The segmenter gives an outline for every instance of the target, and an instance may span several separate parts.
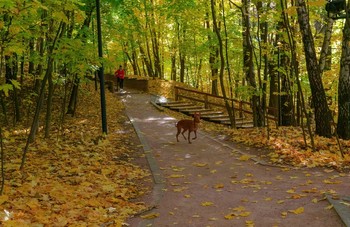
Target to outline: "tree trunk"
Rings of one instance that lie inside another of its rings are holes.
[[[263,116],[263,112],[261,108],[261,103],[260,98],[257,91],[257,86],[254,72],[253,53],[253,47],[251,42],[250,31],[250,20],[248,8],[249,4],[248,5],[248,0],[242,0],[242,12],[243,30],[242,34],[243,38],[243,58],[244,72],[249,86],[252,91],[252,97],[251,101],[252,105],[253,117],[254,126],[259,127],[263,126],[264,121]]]
[[[148,75],[146,76],[153,77],[154,75],[151,63],[150,62],[145,53],[143,48],[142,47],[142,46],[139,47],[140,51],[140,52],[143,58],[143,62],[146,67],[146,70],[148,71],[146,71]]]
[[[5,55],[5,73],[6,83],[11,84],[11,80],[16,80],[18,71],[17,69],[18,67],[17,54],[12,54],[12,56]],[[14,116],[13,121],[14,125],[18,122],[19,122],[21,118],[20,111],[20,107],[17,89],[14,85],[13,88],[13,92],[11,92],[12,100],[13,98]]]
[[[132,47],[131,55],[129,54],[127,50],[126,45],[125,45],[123,49],[124,49],[124,52],[132,67],[133,71],[133,75],[137,76],[138,74],[139,76],[138,67],[137,58],[137,54],[134,47],[133,42],[130,42],[130,46]]]
[[[51,71],[50,73],[49,71],[48,80],[48,88],[47,107],[45,125],[45,138],[49,138],[51,125],[52,107],[52,102],[54,91],[54,87],[52,77],[52,66],[51,69],[47,69]]]
[[[325,26],[325,30],[324,39],[321,52],[320,54],[319,65],[321,73],[323,73],[324,70],[330,70],[329,64],[326,63],[329,62],[331,58],[331,54],[330,56],[331,50],[331,38],[333,27],[333,19],[329,18],[327,19],[327,23]]]
[[[217,61],[218,55],[219,55],[217,46],[211,44],[209,48],[210,48],[209,53],[209,61],[211,72],[211,78],[212,84],[211,93],[214,95],[218,95],[218,79],[217,81],[218,76],[218,72]],[[207,13],[206,24],[206,25],[208,32],[208,42],[210,43],[212,42],[212,38],[210,33],[209,30],[210,30],[209,13]]]
[[[77,103],[77,99],[78,95],[79,87],[80,80],[76,74],[73,84],[72,89],[69,102],[67,109],[67,113],[65,114],[69,114],[73,116],[75,115],[75,112]]]
[[[235,120],[234,118],[232,109],[227,99],[224,82],[224,74],[225,62],[224,55],[222,37],[221,39],[220,31],[217,25],[216,14],[215,5],[214,0],[211,0],[211,6],[213,22],[213,29],[217,36],[219,48],[220,64],[220,72],[219,76],[221,88],[222,95],[224,99],[226,109],[229,115],[230,121],[232,126],[235,127]]]
[[[172,54],[171,59],[171,80],[176,81],[176,55],[174,54]]]
[[[228,43],[228,34],[226,20],[225,9],[224,4],[224,0],[221,0],[222,10],[223,20],[225,39],[225,52],[227,73],[228,79],[229,92],[229,96],[232,100],[234,98],[233,95],[233,88],[234,86],[231,75],[231,70],[229,61],[229,57],[228,50],[229,52]],[[232,110],[232,114],[230,115],[230,119],[231,127],[236,128],[236,121],[235,116],[236,118],[235,111],[235,106],[234,101],[231,101],[231,104],[232,108],[229,108]]]
[[[180,82],[184,83],[185,81],[185,58],[181,51],[180,52],[180,57],[179,55],[180,65]]]
[[[320,136],[331,137],[331,123],[332,117],[328,107],[325,93],[322,82],[320,69],[317,60],[316,53],[311,30],[309,22],[309,17],[306,5],[304,0],[297,0],[297,6],[298,20],[303,42],[305,56],[308,74],[312,95],[312,101],[314,104],[315,112],[316,134]]]
[[[0,94],[0,103],[2,111],[3,117],[3,121],[4,125],[8,125],[8,122],[7,109],[4,99],[4,96],[1,92]]]
[[[342,53],[341,57],[339,82],[338,85],[338,101],[339,99],[338,108],[338,114],[337,133],[340,138],[345,139],[350,139],[350,60],[349,62],[350,54],[350,18],[347,16],[343,30]]]

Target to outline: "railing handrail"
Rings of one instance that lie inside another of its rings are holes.
[[[178,100],[179,97],[181,97],[200,102],[204,103],[205,107],[207,108],[209,104],[222,107],[225,107],[225,105],[211,102],[208,101],[208,97],[211,97],[220,99],[225,100],[223,96],[214,95],[212,94],[199,91],[181,87],[177,86],[174,86],[175,90],[175,100]],[[239,108],[237,108],[240,113],[244,113],[253,114],[253,112],[251,109],[249,110],[243,108],[243,105],[247,105],[251,106],[251,103],[246,101],[230,98],[226,98],[226,101],[227,100],[232,102],[232,101],[238,104]],[[195,94],[204,95],[204,100],[199,99],[194,97],[189,97],[185,95],[179,94],[179,90],[195,93]],[[265,118],[272,120],[277,121],[277,117],[266,114]],[[276,108],[268,107],[266,107],[266,110],[276,110]]]
[[[176,86],[173,88],[180,90],[182,90],[191,92],[199,94],[201,94],[216,98],[223,99],[223,100],[226,99],[222,96],[220,96],[208,93],[203,92],[190,89],[177,86]],[[234,101],[239,103],[240,102],[244,104],[250,105],[252,103],[242,100],[241,100],[230,98],[225,98],[230,101]]]

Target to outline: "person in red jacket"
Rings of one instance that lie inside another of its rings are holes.
[[[117,86],[119,86],[120,90],[123,91],[123,87],[125,75],[125,72],[121,65],[120,65],[118,70],[116,70],[114,74],[117,78]]]

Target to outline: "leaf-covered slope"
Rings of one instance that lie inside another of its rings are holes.
[[[134,200],[148,190],[142,183],[149,173],[133,162],[133,157],[139,154],[141,148],[133,137],[132,128],[123,112],[123,104],[107,92],[107,113],[109,134],[105,137],[101,137],[100,103],[98,92],[90,89],[79,95],[79,111],[74,118],[66,119],[63,130],[52,135],[51,139],[38,138],[36,143],[31,145],[24,171],[19,171],[21,153],[26,135],[14,132],[6,133],[5,147],[6,159],[5,168],[6,178],[4,195],[0,197],[1,222],[6,226],[25,226],[39,224],[61,226],[84,225],[88,223],[92,225],[99,225],[105,223],[121,224],[127,217],[145,209],[145,205]]]

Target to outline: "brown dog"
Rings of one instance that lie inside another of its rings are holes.
[[[187,130],[188,132],[188,142],[191,143],[190,138],[190,133],[193,131],[195,135],[196,136],[192,139],[196,139],[197,137],[196,131],[197,131],[199,123],[200,123],[200,113],[195,113],[193,116],[194,119],[192,120],[188,120],[186,119],[178,121],[176,125],[177,129],[177,131],[176,138],[178,143],[179,141],[178,137],[181,132],[182,128],[183,129],[182,134],[186,141],[186,138],[184,134]]]

